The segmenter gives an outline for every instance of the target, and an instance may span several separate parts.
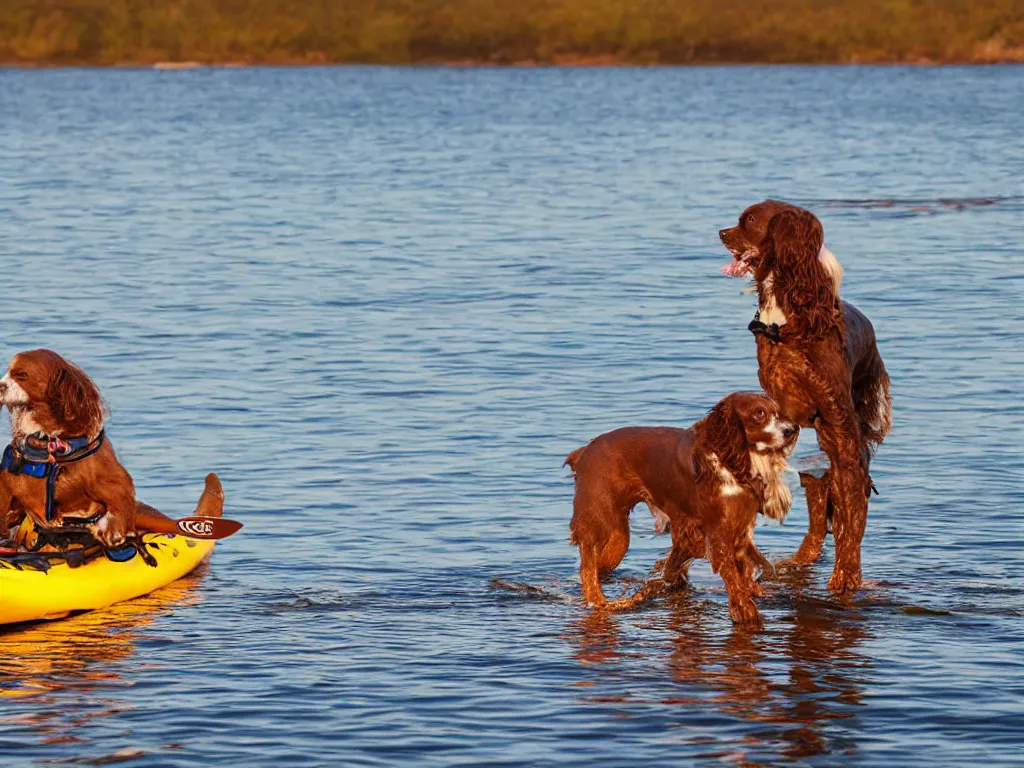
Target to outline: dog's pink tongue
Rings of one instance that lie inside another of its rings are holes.
[[[722,267],[721,270],[724,275],[731,277],[741,277],[745,275],[750,267],[743,261],[738,259],[735,259]]]

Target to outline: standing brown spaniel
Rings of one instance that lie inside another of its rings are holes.
[[[786,417],[804,427],[815,427],[821,449],[828,455],[831,467],[821,479],[802,473],[809,509],[809,531],[791,562],[801,565],[815,561],[820,555],[830,519],[836,546],[835,566],[828,588],[838,592],[857,590],[861,583],[861,544],[864,534],[872,485],[868,471],[870,458],[891,429],[890,381],[876,344],[873,326],[864,314],[838,297],[843,271],[833,254],[824,247],[822,223],[809,211],[778,201],[766,201],[745,209],[737,226],[722,230],[719,237],[735,258],[722,272],[737,277],[752,273],[757,287],[759,310],[749,327],[756,337],[760,384],[780,405]]]
[[[688,429],[665,427],[626,427],[601,435],[570,454],[565,461],[575,476],[574,510],[570,525],[571,541],[580,549],[580,574],[584,600],[596,606],[609,605],[600,586],[600,577],[618,567],[630,544],[629,514],[635,505],[644,502],[655,517],[656,530],[664,530],[666,519],[671,526],[672,548],[664,566],[663,580],[666,585],[684,584],[692,559],[705,558],[721,576],[728,592],[730,617],[738,624],[760,628],[763,621],[752,598],[762,593],[754,578],[756,570],[771,567],[753,543],[754,524],[759,513],[781,522],[791,506],[791,493],[783,478],[787,459],[796,443],[799,427],[781,417],[777,403],[761,393],[733,393],[719,402],[704,418]]]

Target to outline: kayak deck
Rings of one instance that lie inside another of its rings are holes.
[[[215,542],[211,540],[195,540],[168,534],[143,534],[143,540],[156,562],[156,567],[150,566],[138,555],[125,562],[116,562],[100,557],[74,568],[64,562],[55,562],[47,571],[16,567],[0,558],[0,625],[34,620],[60,618],[72,612],[102,608],[150,593],[188,574],[211,555]]]

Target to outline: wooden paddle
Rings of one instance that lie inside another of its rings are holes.
[[[206,540],[217,540],[225,538],[235,533],[243,527],[242,523],[230,519],[214,517],[191,516],[175,520],[168,518],[158,518],[146,515],[144,520],[137,519],[137,527],[142,532],[166,533],[180,535],[195,539]]]

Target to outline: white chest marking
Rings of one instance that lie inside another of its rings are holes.
[[[761,511],[765,516],[782,523],[792,505],[792,494],[784,479],[783,473],[789,467],[783,455],[779,453],[764,454],[755,451],[750,453],[750,458],[755,476],[759,477],[765,484]]]
[[[785,314],[777,305],[774,296],[773,289],[774,275],[769,273],[764,282],[764,298],[759,307],[759,321],[767,325],[784,325],[787,321]]]
[[[719,460],[716,454],[712,453],[709,456],[712,466],[716,471],[722,483],[720,492],[722,496],[727,497],[743,494],[744,490],[737,482],[734,476],[728,469],[721,465]]]

